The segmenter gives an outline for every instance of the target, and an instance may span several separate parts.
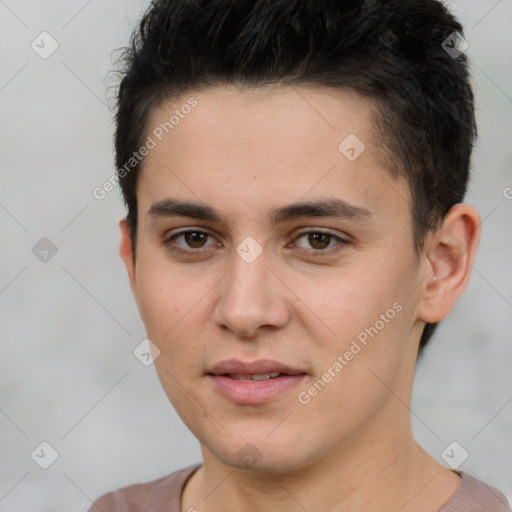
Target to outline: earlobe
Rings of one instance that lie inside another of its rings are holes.
[[[428,261],[430,275],[425,280],[423,286],[423,296],[419,306],[418,319],[428,323],[436,323],[445,318],[465,288],[470,278],[474,258],[480,235],[480,217],[473,207],[463,204],[454,205],[445,217],[442,225],[431,238],[425,257]]]
[[[136,279],[135,265],[133,245],[133,241],[129,225],[126,219],[121,219],[119,223],[120,229],[120,238],[119,253],[126,267],[131,289],[135,299],[138,305],[138,293]]]

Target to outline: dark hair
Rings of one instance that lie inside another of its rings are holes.
[[[409,182],[412,199],[411,209],[416,253],[422,249],[426,232],[437,228],[450,208],[463,200],[469,176],[471,152],[477,133],[467,59],[463,52],[449,51],[463,32],[462,26],[440,1],[430,0],[153,0],[119,61],[121,78],[117,98],[115,147],[118,176],[127,209],[127,218],[135,246],[137,230],[136,186],[142,163],[132,160],[130,170],[126,165],[145,140],[149,112],[163,102],[191,91],[222,85],[257,87],[269,85],[296,85],[350,89],[371,100],[375,108],[374,122],[378,128],[379,140],[386,148],[388,170],[392,176],[402,176]],[[421,337],[420,350],[427,343],[437,324],[427,324]]]

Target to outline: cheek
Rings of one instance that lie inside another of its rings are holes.
[[[172,329],[193,305],[187,306],[194,301],[194,288],[191,281],[180,275],[176,268],[170,267],[169,263],[163,262],[158,257],[146,258],[142,255],[140,265],[137,270],[136,277],[138,286],[139,304],[141,318],[147,329],[156,339],[163,341],[162,337]]]
[[[179,266],[170,266],[168,262],[160,263],[156,261],[142,267],[139,276],[139,292],[140,314],[149,338],[160,348],[161,356],[155,362],[158,372],[158,367],[165,368],[177,377],[185,375],[185,371],[194,372],[194,366],[198,364],[202,351],[200,344],[205,335],[200,334],[209,317],[206,310],[208,301],[207,293],[213,286],[205,279],[196,278],[182,271]]]
[[[354,265],[339,270],[336,274],[332,273],[324,279],[317,281],[309,288],[303,288],[299,296],[304,298],[304,303],[310,306],[318,316],[335,334],[338,339],[346,339],[356,337],[359,333],[372,326],[397,300],[399,294],[396,289],[397,283],[391,276],[390,269],[385,273],[376,265],[362,265],[358,267]]]
[[[388,304],[384,301],[385,307],[381,308],[379,303],[370,305],[363,300],[359,303],[351,304],[352,308],[349,313],[340,318],[336,339],[330,342],[329,347],[325,347],[321,363],[318,367],[317,379],[327,383],[325,390],[318,393],[314,407],[324,419],[322,421],[334,425],[338,424],[343,413],[343,424],[349,431],[355,424],[364,424],[382,409],[384,404],[394,399],[390,389],[396,389],[397,383],[403,381],[404,362],[407,357],[406,345],[408,332],[406,312],[398,303]],[[380,319],[382,313],[385,320]]]
[[[329,284],[322,285],[309,295],[308,300],[318,305],[319,317],[329,326],[332,335],[323,338],[322,347],[323,351],[322,362],[327,368],[336,360],[337,356],[346,354],[350,361],[349,366],[367,366],[365,372],[370,375],[368,366],[388,373],[396,371],[410,336],[410,330],[413,323],[413,306],[407,303],[412,299],[406,295],[410,290],[410,280],[407,276],[410,271],[407,262],[394,261],[390,258],[381,258],[367,265],[345,269]],[[359,379],[362,375],[359,373],[353,377]]]
[[[204,294],[203,285],[193,286],[193,282],[176,273],[174,269],[153,266],[151,272],[141,273],[140,303],[141,315],[148,337],[160,348],[160,354],[154,364],[160,381],[167,396],[181,416],[184,410],[191,409],[191,414],[202,414],[202,409],[191,405],[199,403],[200,397],[194,396],[194,389],[190,385],[190,380],[199,370],[202,352],[199,345],[201,320],[198,316],[200,314],[201,298]],[[184,387],[188,390],[184,394]]]

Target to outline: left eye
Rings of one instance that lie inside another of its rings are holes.
[[[298,244],[298,246],[307,249],[312,248],[317,251],[324,251],[336,245],[336,243],[348,243],[341,238],[330,233],[313,231],[309,231],[311,232],[306,232],[299,235],[295,240],[305,239],[307,244],[311,247],[305,247]],[[331,246],[331,242],[334,242]]]

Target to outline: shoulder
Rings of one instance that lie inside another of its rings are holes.
[[[510,505],[507,499],[501,492],[466,473],[461,472],[462,481],[456,492],[448,502],[439,512],[480,512],[484,510],[488,512],[510,512]]]
[[[186,480],[201,464],[197,464],[174,472],[164,477],[149,482],[134,484],[105,494],[99,498],[93,503],[88,512],[140,512],[143,510],[151,510],[151,512],[179,512],[182,488]]]

